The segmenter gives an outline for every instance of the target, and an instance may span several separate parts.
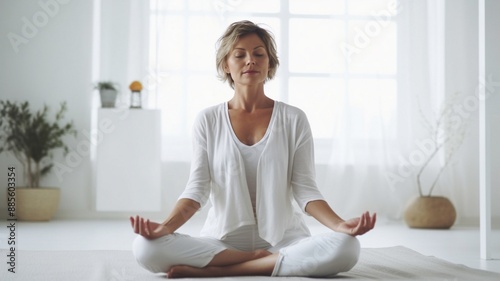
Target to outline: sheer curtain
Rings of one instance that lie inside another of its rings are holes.
[[[391,99],[387,94],[387,88],[367,87],[363,89],[368,107],[358,111],[355,102],[347,103],[344,108],[345,114],[339,127],[338,139],[333,140],[328,164],[322,184],[324,191],[336,209],[346,216],[355,216],[366,210],[373,210],[388,218],[399,219],[408,201],[418,194],[416,186],[416,174],[428,155],[428,133],[422,125],[423,117],[433,119],[444,96],[444,11],[444,7],[440,1],[399,1],[395,23],[397,31],[397,78],[395,87],[396,99]],[[431,162],[429,169],[439,169],[440,162]],[[362,56],[352,58],[360,64],[365,63]],[[385,38],[373,37],[374,44]],[[366,52],[376,46],[368,46]],[[390,103],[396,104],[393,108]]]
[[[353,216],[365,210],[374,210],[387,217],[395,219],[401,218],[405,206],[410,199],[418,195],[416,177],[421,167],[430,155],[433,147],[429,123],[435,126],[444,106],[448,106],[447,117],[456,120],[451,125],[454,130],[444,129],[440,131],[441,139],[457,133],[465,135],[457,139],[465,142],[460,146],[453,142],[447,143],[425,170],[421,177],[424,196],[428,193],[435,177],[444,164],[449,152],[455,150],[451,161],[439,179],[432,195],[442,195],[451,199],[457,210],[459,220],[477,217],[477,194],[478,182],[477,159],[477,127],[474,123],[477,113],[475,92],[482,82],[477,80],[477,9],[471,1],[420,1],[400,0],[396,17],[397,31],[397,107],[387,119],[387,102],[379,94],[370,104],[370,109],[355,113],[350,103],[344,110],[348,113],[342,123],[340,137],[333,140],[329,163],[324,176],[323,187],[336,208],[348,216]],[[377,88],[371,87],[366,93],[375,93]],[[354,137],[359,131],[364,135],[361,139]]]
[[[189,162],[191,152],[190,132],[193,119],[201,109],[228,100],[232,95],[231,88],[216,79],[215,62],[215,42],[229,24],[238,20],[246,19],[262,24],[275,35],[281,64],[276,78],[265,85],[266,93],[273,98],[299,107],[305,111],[309,119],[315,139],[316,157],[318,165],[318,184],[328,200],[342,216],[356,216],[365,210],[372,210],[390,218],[400,218],[405,205],[410,198],[417,195],[415,175],[425,153],[427,133],[422,125],[422,116],[432,117],[437,111],[444,98],[444,1],[376,0],[365,1],[361,0],[313,1],[300,0],[252,1],[151,0],[147,1],[131,1],[129,15],[133,15],[133,9],[138,9],[147,27],[135,35],[147,39],[148,50],[140,49],[141,54],[147,56],[147,63],[137,63],[136,67],[145,83],[146,107],[162,109],[163,162]],[[431,169],[439,169],[441,162],[431,163]],[[451,194],[449,190],[438,190],[446,195]]]

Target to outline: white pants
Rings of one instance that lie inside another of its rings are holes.
[[[271,276],[299,276],[320,277],[331,276],[348,271],[357,263],[360,251],[360,246],[357,239],[347,234],[333,232],[300,239],[280,249],[269,248],[270,251],[276,250],[280,252]],[[148,270],[155,273],[166,272],[174,265],[187,265],[195,267],[205,267],[213,258],[217,254],[227,249],[235,249],[230,244],[212,238],[202,237],[193,237],[183,234],[175,233],[153,240],[148,240],[141,236],[137,237],[133,244],[133,253],[139,264]]]

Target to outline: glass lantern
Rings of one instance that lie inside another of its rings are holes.
[[[141,91],[132,91],[131,93],[130,108],[138,109],[142,108],[142,104]]]

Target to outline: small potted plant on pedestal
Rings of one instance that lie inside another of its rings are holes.
[[[101,102],[101,106],[104,108],[114,108],[115,106],[117,96],[118,92],[116,83],[108,81],[97,82],[94,88],[98,90],[99,90]]]
[[[22,165],[26,183],[26,187],[16,189],[16,215],[19,220],[40,221],[46,221],[51,219],[59,205],[60,189],[56,187],[40,187],[40,179],[51,171],[53,166],[52,159],[54,150],[63,149],[65,153],[69,150],[62,138],[68,134],[76,134],[72,122],[62,123],[67,106],[63,102],[53,121],[48,117],[49,109],[46,105],[39,111],[31,113],[28,101],[20,103],[5,101],[0,101],[0,151],[10,151]]]

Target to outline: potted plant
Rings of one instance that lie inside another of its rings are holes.
[[[49,220],[56,211],[59,205],[60,192],[59,188],[40,188],[40,179],[49,173],[53,166],[52,160],[54,150],[63,149],[66,154],[69,149],[63,141],[63,137],[68,134],[76,135],[72,122],[63,123],[64,114],[67,109],[66,103],[62,103],[53,120],[49,116],[49,109],[46,105],[39,111],[31,112],[28,101],[20,103],[5,101],[1,100],[0,105],[0,152],[7,151],[12,153],[22,166],[26,187],[16,189],[16,217],[21,220],[44,221]]]
[[[107,81],[103,81],[96,83],[94,87],[97,90],[99,90],[101,102],[101,106],[104,108],[111,108],[115,107],[116,100],[118,91],[117,88],[117,84],[113,82]]]
[[[409,227],[416,228],[448,229],[454,224],[456,217],[456,211],[452,203],[448,198],[441,196],[434,196],[433,192],[438,182],[444,171],[450,164],[454,155],[465,139],[468,127],[466,120],[453,109],[458,103],[458,93],[443,102],[443,106],[434,121],[427,119],[423,113],[422,109],[419,110],[424,124],[429,133],[429,138],[425,140],[428,145],[425,158],[416,175],[416,183],[419,194],[419,196],[410,201],[406,208],[404,215],[405,221]],[[428,191],[424,192],[423,182],[422,178],[425,171],[431,181]],[[430,163],[440,159],[438,171],[430,169]]]

